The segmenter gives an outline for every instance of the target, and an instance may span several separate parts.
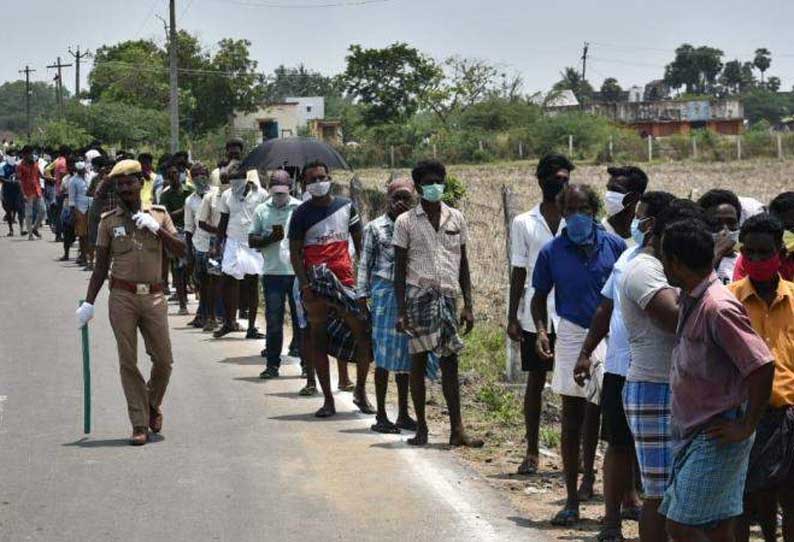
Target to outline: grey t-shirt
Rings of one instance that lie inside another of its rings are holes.
[[[666,383],[670,382],[671,359],[675,335],[662,330],[644,310],[659,291],[671,287],[668,282],[661,262],[653,256],[644,253],[635,257],[627,266],[624,272],[624,279],[619,287],[624,322],[628,331],[631,359],[627,375],[627,381],[640,381]]]

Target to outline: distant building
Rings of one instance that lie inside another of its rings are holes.
[[[709,129],[720,134],[737,135],[743,131],[744,121],[743,103],[737,99],[726,99],[722,100],[696,100],[684,101],[670,100],[656,101],[596,103],[588,104],[583,107],[552,107],[547,109],[551,115],[573,109],[580,109],[593,114],[605,117],[614,122],[626,125],[636,130],[642,136],[662,137],[677,134],[686,134],[695,129]]]
[[[540,92],[532,96],[529,100],[534,104],[548,108],[569,107],[578,107],[579,103],[573,91],[568,89],[565,90],[551,91],[546,94]]]
[[[268,104],[253,112],[249,113],[234,112],[232,123],[233,131],[238,135],[254,133],[259,143],[271,139],[297,136],[302,132],[319,139],[326,140],[330,143],[342,143],[341,122],[325,119],[324,97],[288,97],[284,102]]]

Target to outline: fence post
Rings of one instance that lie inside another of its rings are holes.
[[[511,228],[513,220],[517,214],[517,210],[514,200],[514,196],[511,188],[503,185],[502,190],[502,198],[506,246],[506,256],[508,272],[508,277],[510,277],[512,270],[510,259],[511,235]],[[506,336],[506,379],[510,382],[517,380],[517,376],[521,374],[520,367],[521,362],[520,345],[516,343]],[[508,287],[506,296],[507,300],[507,306],[509,311],[509,280]]]
[[[390,146],[390,163],[392,170],[395,166],[395,154],[394,145]]]
[[[783,160],[784,158],[782,140],[781,134],[777,133],[776,135],[778,159]]]
[[[569,158],[573,158],[573,135],[569,135],[568,138],[568,152]]]
[[[651,162],[653,158],[653,140],[652,135],[649,134],[647,138],[648,148],[648,161]]]
[[[523,147],[523,143],[521,142],[520,141],[518,145],[519,159],[523,160],[524,156]]]
[[[737,160],[742,160],[742,140],[741,136],[737,136]]]
[[[695,137],[691,137],[692,145],[692,158],[696,160],[698,156],[697,141]]]
[[[479,150],[482,152],[484,150],[483,141],[481,140],[479,140]]]
[[[434,160],[437,160],[437,148],[436,143],[433,143],[432,150],[433,148],[433,156]]]
[[[611,135],[609,136],[608,149],[608,161],[611,162],[613,161],[613,136]]]

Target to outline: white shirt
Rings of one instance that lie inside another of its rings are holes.
[[[219,207],[221,213],[229,215],[228,223],[226,231],[226,237],[234,240],[246,246],[247,247],[248,233],[253,220],[256,207],[267,200],[268,195],[265,190],[253,185],[245,197],[242,201],[234,197],[231,189],[226,190],[221,196]]]
[[[529,211],[515,217],[511,226],[511,236],[510,259],[512,267],[520,267],[526,269],[527,276],[523,301],[523,309],[519,307],[518,318],[524,331],[535,333],[536,329],[531,314],[531,301],[534,291],[531,285],[535,264],[542,247],[559,235],[565,226],[565,219],[561,219],[556,234],[552,233],[545,219],[540,211],[540,205],[537,205]],[[548,297],[547,310],[551,325],[548,330],[552,332],[558,328],[559,318],[556,313],[554,293],[552,289]]]
[[[198,211],[203,199],[200,195],[194,192],[185,200],[184,209],[184,231],[188,233],[194,234],[198,228]]]
[[[196,213],[196,228],[192,238],[194,249],[198,252],[208,252],[210,249],[211,240],[215,238],[215,235],[198,226],[198,222],[204,222],[211,226],[218,226],[220,219],[220,201],[222,193],[219,187],[212,187],[204,196]]]

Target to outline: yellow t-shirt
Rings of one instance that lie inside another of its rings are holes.
[[[154,192],[154,183],[155,177],[154,173],[150,173],[147,177],[144,178],[143,185],[141,191],[141,195],[142,209],[146,210],[150,209],[153,204]]]

